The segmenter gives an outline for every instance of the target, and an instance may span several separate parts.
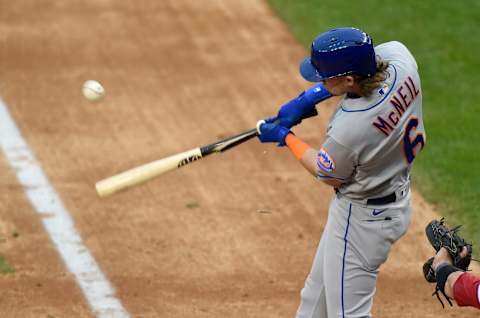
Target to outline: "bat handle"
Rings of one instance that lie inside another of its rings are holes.
[[[302,118],[301,119],[301,120],[317,116],[318,114],[318,112],[316,108],[314,108]],[[280,119],[277,118],[273,123],[277,125],[281,123]],[[261,121],[260,120],[257,124],[257,133],[259,130],[259,123],[261,123]]]

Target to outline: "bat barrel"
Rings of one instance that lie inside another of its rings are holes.
[[[200,148],[196,148],[191,150],[167,157],[129,170],[97,182],[95,186],[97,192],[100,197],[104,197],[112,194],[127,188],[144,182],[164,173],[181,167],[192,162],[202,158]]]
[[[200,148],[197,148],[155,161],[143,165],[129,170],[100,181],[96,183],[95,187],[97,192],[100,197],[105,197],[127,188],[144,182],[169,171],[179,168],[192,162],[200,159],[208,155],[225,151],[242,143],[256,136],[256,129],[252,129],[239,134],[219,141]]]

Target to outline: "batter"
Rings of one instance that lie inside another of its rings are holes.
[[[277,116],[258,122],[259,139],[263,142],[278,142],[280,146],[287,145],[303,166],[321,181],[333,187],[336,193],[329,207],[328,218],[311,269],[301,293],[301,301],[296,318],[357,318],[370,317],[379,266],[387,260],[391,247],[406,231],[410,222],[411,204],[409,185],[410,171],[415,158],[425,145],[426,138],[422,117],[422,97],[421,84],[415,59],[404,45],[396,41],[384,43],[374,48],[372,40],[365,32],[354,28],[337,28],[321,34],[312,43],[311,56],[306,58],[301,65],[300,72],[306,80],[319,83],[282,107]],[[315,150],[289,131],[292,126],[301,122],[318,102],[333,95],[344,96],[329,122],[325,139],[320,150]]]

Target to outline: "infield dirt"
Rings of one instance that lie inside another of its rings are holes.
[[[273,114],[281,104],[308,86],[297,74],[297,63],[306,53],[264,1],[173,1],[35,1],[0,2],[0,92],[23,134],[72,215],[85,243],[116,290],[118,297],[133,317],[293,317],[299,300],[299,293],[309,269],[324,224],[332,191],[309,176],[288,151],[252,141],[220,156],[214,156],[112,197],[99,200],[92,185],[98,180],[137,165],[205,144],[254,127],[257,120]],[[0,203],[0,252],[17,271],[13,274],[0,275],[0,312],[2,317],[91,317],[91,312],[72,276],[66,270],[4,157],[0,157],[2,193]],[[415,194],[414,217],[408,234],[394,247],[391,257],[381,270],[374,308],[374,317],[479,317],[477,312],[457,308],[444,310],[431,295],[433,287],[424,282],[420,265],[432,253],[423,234],[424,225],[437,215]],[[295,131],[313,146],[320,145],[325,125],[334,105],[321,104],[317,107],[321,115],[306,122]],[[81,95],[81,84],[88,79],[100,80],[108,94],[100,104],[90,104]]]

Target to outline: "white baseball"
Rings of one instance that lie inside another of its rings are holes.
[[[92,80],[88,80],[83,84],[82,91],[82,92],[86,99],[90,101],[97,101],[101,99],[105,94],[105,91],[103,87],[98,81]]]

